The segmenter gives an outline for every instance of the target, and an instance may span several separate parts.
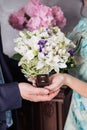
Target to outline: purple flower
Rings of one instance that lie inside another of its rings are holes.
[[[47,40],[40,40],[38,43],[38,45],[42,45],[46,44]]]
[[[47,40],[40,40],[38,43],[39,47],[39,51],[42,52],[42,48],[43,50],[45,43],[46,45]]]
[[[42,52],[43,47],[41,45],[39,48],[40,53],[41,52]]]
[[[72,57],[74,55],[74,51],[73,50],[69,50],[68,52],[68,54],[69,52]]]

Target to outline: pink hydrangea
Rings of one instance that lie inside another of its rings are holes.
[[[24,9],[25,13],[31,17],[35,15],[35,14],[38,9],[39,3],[37,4],[34,3],[36,2],[30,1],[25,5]]]
[[[19,29],[23,29],[25,28],[32,31],[38,29],[42,28],[40,27],[56,26],[60,26],[58,27],[63,28],[66,24],[66,18],[64,16],[63,12],[60,7],[57,6],[49,7],[41,3],[41,0],[32,0],[28,2],[25,6],[26,7],[24,7],[17,12],[10,15],[9,20],[10,25],[14,27],[13,28]]]
[[[32,31],[36,29],[40,29],[42,27],[48,27],[51,23],[53,19],[52,10],[52,9],[47,6],[41,5],[43,4],[41,4],[37,6],[39,7],[34,9],[36,9],[35,12],[32,12],[32,16],[29,21],[28,21],[26,26],[29,28],[27,29],[31,28],[33,28],[29,30],[33,30]],[[31,15],[30,13],[29,17]]]
[[[26,28],[31,31],[38,29],[41,27],[41,19],[38,17],[31,17],[31,18],[27,23]]]
[[[54,18],[54,19],[53,23],[57,25],[61,28],[63,28],[66,24],[66,17],[65,19],[64,14],[61,8],[57,6],[53,6],[55,7],[52,7],[52,11]]]
[[[9,18],[9,22],[12,27],[17,29],[21,30],[25,27],[23,25],[25,21],[24,12],[24,8],[21,9],[17,12],[10,15]]]

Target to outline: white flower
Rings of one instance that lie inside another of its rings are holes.
[[[30,50],[26,52],[24,56],[24,57],[28,62],[34,58],[34,55],[32,50]]]
[[[38,61],[37,66],[36,65],[37,70],[41,69],[42,67],[43,69],[44,63],[45,62]]]
[[[24,55],[25,55],[28,50],[28,47],[23,45],[18,45],[18,47],[15,47],[14,50],[23,56]]]
[[[22,67],[22,71],[27,77],[29,76],[33,77],[37,75],[37,74],[44,73],[48,73],[52,71],[53,70],[58,73],[60,72],[60,68],[62,70],[66,68],[68,68],[67,64],[69,61],[71,57],[70,53],[67,51],[73,47],[74,48],[75,46],[73,42],[67,38],[65,36],[63,32],[57,27],[53,27],[51,28],[41,28],[40,30],[36,30],[32,32],[26,31],[28,32],[20,32],[19,36],[15,41],[16,45],[15,50],[17,53],[21,54],[22,57],[19,63]],[[74,66],[72,61],[70,64],[73,66]]]

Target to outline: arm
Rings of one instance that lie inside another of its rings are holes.
[[[78,79],[67,74],[63,75],[65,76],[65,84],[71,88],[72,89],[76,91],[81,95],[85,97],[87,97],[87,83]]]
[[[81,95],[85,97],[87,97],[87,83],[80,80],[76,78],[75,78],[72,76],[68,74],[62,74],[58,73],[60,74],[55,74],[50,77],[50,79],[51,85],[46,87],[47,88],[52,91],[55,91],[64,85],[70,86],[69,87],[77,92]]]
[[[2,84],[0,84],[0,111],[5,111],[11,109],[15,109],[21,107],[21,98],[19,90],[18,85],[15,81],[14,83]]]

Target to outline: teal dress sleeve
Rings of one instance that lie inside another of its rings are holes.
[[[73,73],[73,71],[70,71],[70,75],[71,74],[77,78],[84,81],[85,82],[87,82],[87,18],[81,18],[80,22],[78,24],[73,30],[71,34],[69,36],[70,39],[73,40],[74,43],[76,43],[75,56],[76,57],[78,62],[77,63],[77,67],[75,68],[75,72],[77,73]],[[87,98],[84,97],[79,94],[75,91],[73,91],[72,98],[71,102],[70,107],[67,118],[65,125],[64,130],[86,130],[87,128]]]

